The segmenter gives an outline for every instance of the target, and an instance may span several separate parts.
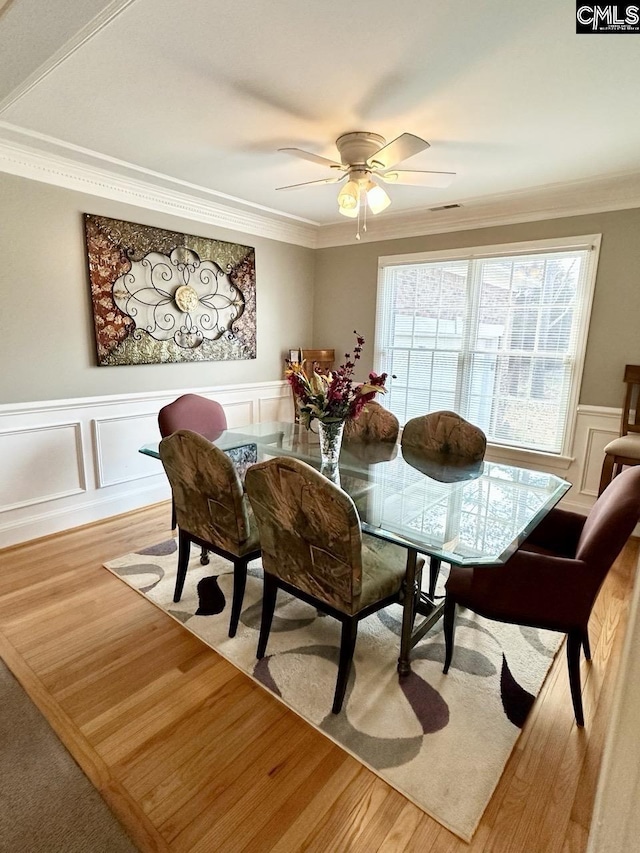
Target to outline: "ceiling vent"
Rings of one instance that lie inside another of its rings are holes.
[[[438,212],[440,211],[460,208],[463,206],[459,203],[450,203],[452,204],[447,204],[436,207],[428,209],[432,212]]]

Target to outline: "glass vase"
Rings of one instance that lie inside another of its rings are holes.
[[[318,421],[318,432],[320,445],[321,463],[322,469],[337,469],[345,421],[329,422]]]

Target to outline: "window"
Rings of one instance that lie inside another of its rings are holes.
[[[452,409],[483,429],[492,443],[558,454],[569,452],[583,363],[600,238],[593,236],[506,246],[496,246],[417,256],[381,258],[377,301],[375,370],[393,375],[385,403],[402,422],[433,410]]]

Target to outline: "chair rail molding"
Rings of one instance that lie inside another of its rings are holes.
[[[0,463],[6,475],[0,485],[0,548],[47,535],[169,499],[170,490],[160,462],[137,452],[141,445],[160,439],[157,423],[158,410],[183,393],[192,392],[216,399],[222,404],[230,427],[244,426],[257,420],[291,420],[293,415],[289,385],[283,379],[266,382],[203,388],[185,388],[166,391],[9,404],[0,405]]]

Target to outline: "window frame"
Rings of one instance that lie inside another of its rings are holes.
[[[494,244],[405,254],[379,256],[378,261],[375,324],[374,370],[381,373],[385,368],[383,354],[383,342],[385,330],[389,328],[389,305],[384,301],[385,271],[388,267],[416,266],[422,263],[435,263],[455,260],[468,261],[496,258],[507,258],[519,255],[543,254],[555,251],[588,250],[586,265],[583,276],[584,285],[582,317],[576,330],[575,360],[571,378],[571,386],[567,401],[562,449],[556,452],[507,443],[490,442],[490,446],[508,454],[525,454],[529,456],[572,462],[572,451],[575,435],[580,390],[583,376],[587,342],[594,297],[602,234],[591,234],[511,243]]]

